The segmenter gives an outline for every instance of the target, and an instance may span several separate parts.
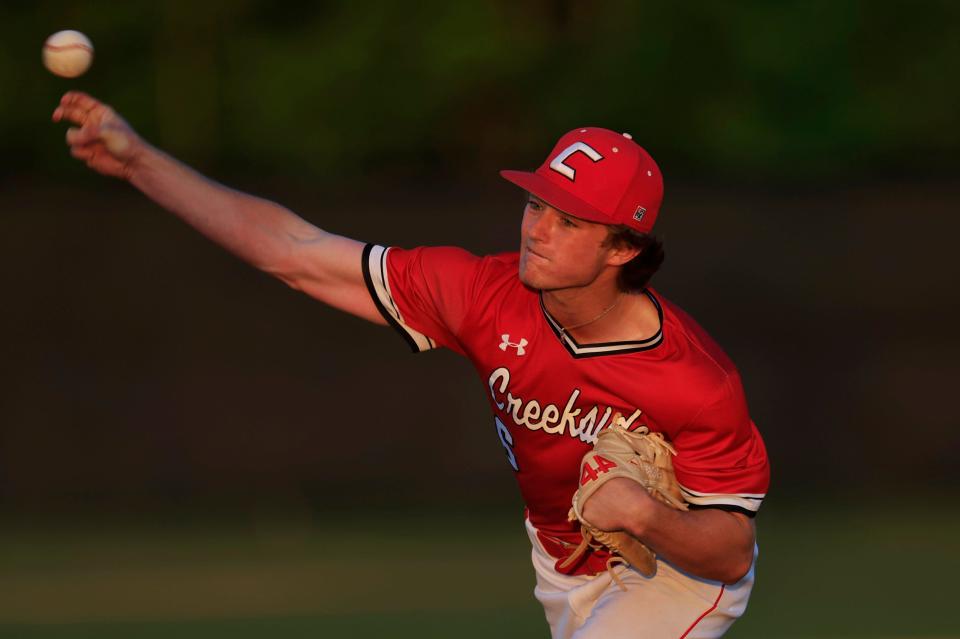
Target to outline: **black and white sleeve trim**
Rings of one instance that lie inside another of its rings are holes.
[[[766,494],[724,494],[704,493],[691,490],[680,485],[682,495],[692,508],[716,508],[743,513],[751,517],[755,516]]]
[[[364,249],[362,259],[362,269],[365,282],[375,304],[385,320],[403,336],[414,352],[422,352],[436,348],[436,343],[429,337],[417,331],[406,324],[394,301],[390,288],[387,271],[387,254],[390,249],[379,245],[367,244]]]

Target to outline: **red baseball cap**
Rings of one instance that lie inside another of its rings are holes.
[[[657,217],[663,196],[663,181],[661,172],[651,156],[626,133],[620,134],[608,129],[589,127],[576,129],[562,136],[543,164],[534,172],[506,170],[500,172],[501,176],[540,198],[557,209],[576,217],[595,222],[612,225],[624,225],[640,232],[650,232]]]

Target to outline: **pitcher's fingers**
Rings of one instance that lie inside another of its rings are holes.
[[[65,134],[67,144],[72,146],[77,145],[83,145],[99,141],[102,137],[102,127],[99,125],[91,125],[89,124],[81,128],[75,127],[70,127]]]
[[[86,93],[78,91],[68,91],[61,97],[60,106],[71,106],[83,109],[88,111],[101,105],[102,103]]]
[[[94,109],[103,105],[99,101],[85,93],[78,91],[69,91],[61,97],[59,106],[54,110],[53,121],[60,121],[65,117],[74,122],[82,124],[86,120],[89,113]]]
[[[60,106],[54,111],[53,118],[54,122],[58,122],[65,118],[71,122],[82,125],[86,122],[89,117],[89,110],[73,106]]]
[[[87,119],[87,111],[73,107],[67,107],[61,106],[56,108],[53,114],[53,121],[58,122],[64,119],[77,124],[81,124]]]

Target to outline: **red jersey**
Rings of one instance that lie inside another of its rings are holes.
[[[661,329],[643,341],[581,344],[565,333],[544,307],[538,292],[523,285],[518,276],[518,252],[480,258],[458,248],[442,247],[407,250],[367,245],[363,260],[364,274],[373,299],[389,323],[401,333],[416,352],[444,346],[469,358],[484,384],[498,434],[519,485],[532,524],[546,536],[574,544],[580,541],[579,524],[567,521],[571,499],[578,486],[580,460],[619,411],[633,428],[644,424],[653,432],[662,432],[677,450],[673,465],[684,496],[691,507],[716,507],[755,515],[769,484],[769,466],[763,441],[749,416],[739,374],[730,359],[692,318],[651,289],[644,291],[659,311]],[[553,544],[551,552],[560,557],[564,544]],[[577,572],[595,572],[599,562],[587,562],[594,567]]]

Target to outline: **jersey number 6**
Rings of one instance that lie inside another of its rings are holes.
[[[507,458],[514,471],[519,471],[518,465],[516,459],[513,449],[513,438],[506,426],[499,417],[495,416],[495,423],[498,436],[502,444],[506,451]]]

